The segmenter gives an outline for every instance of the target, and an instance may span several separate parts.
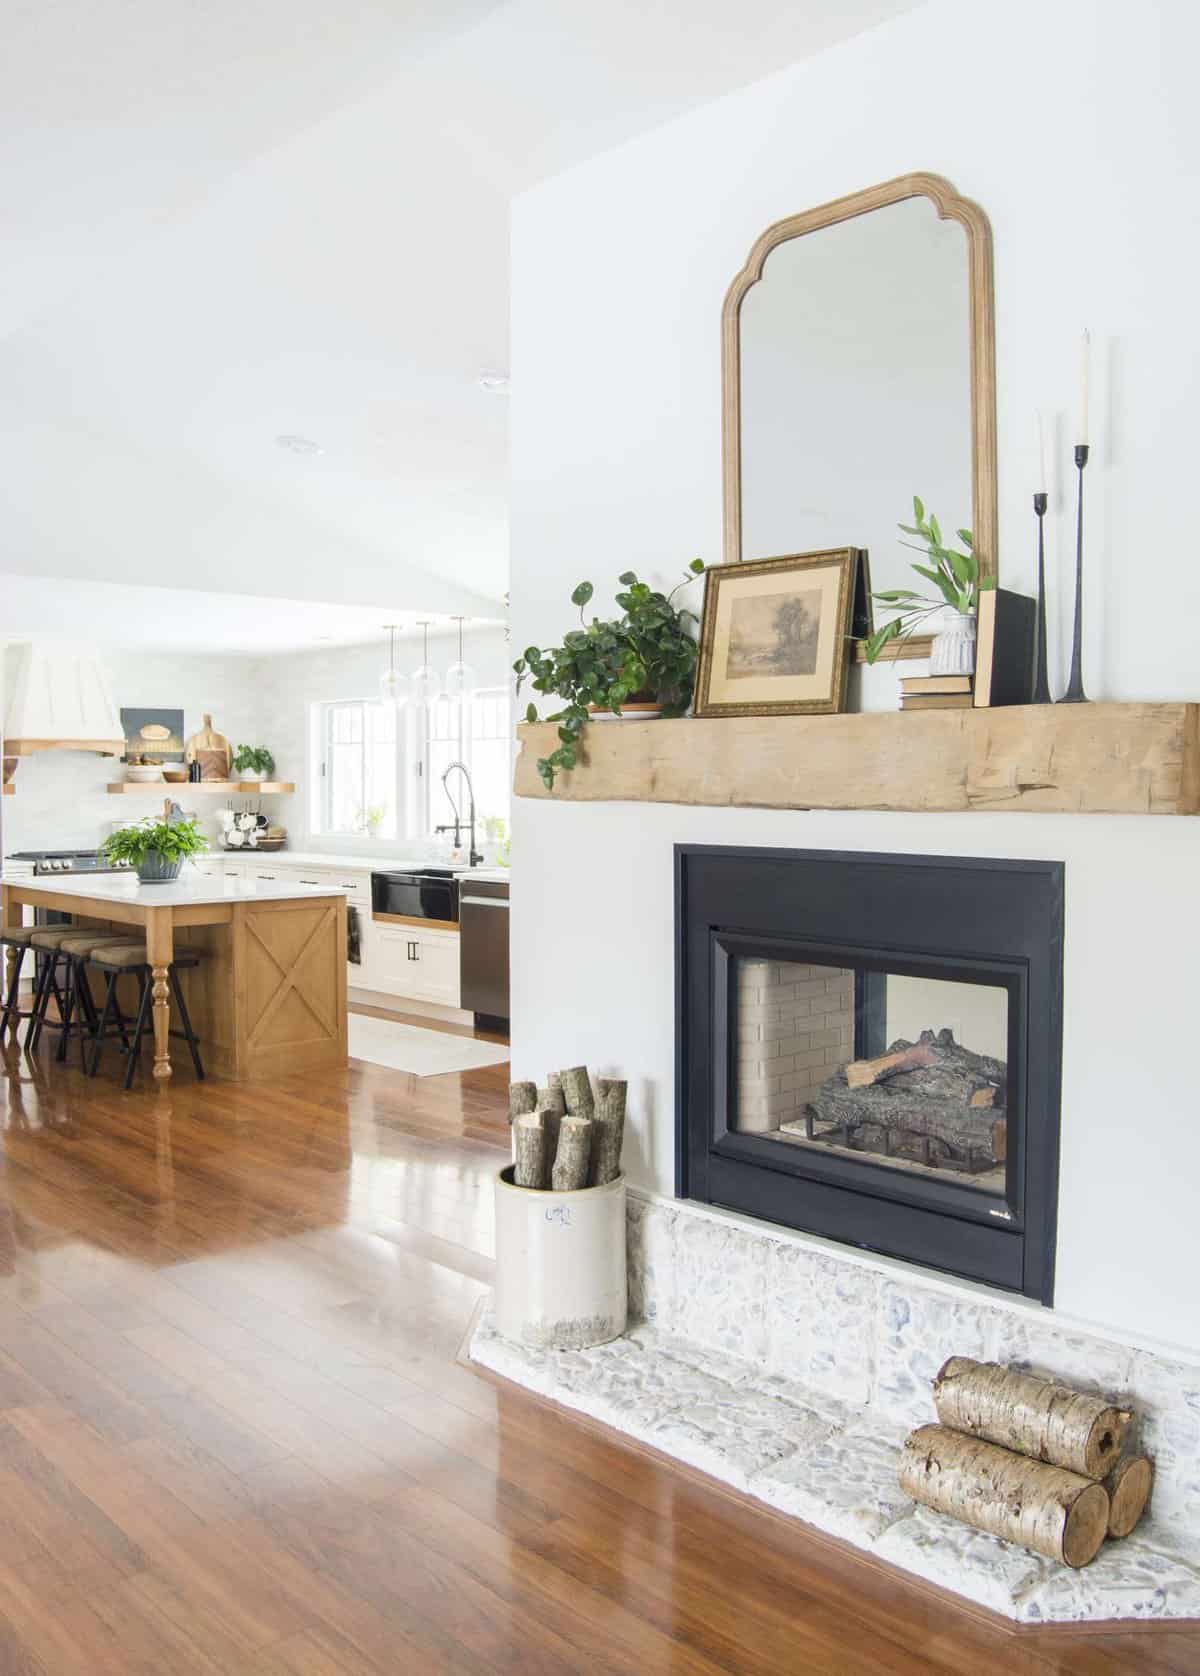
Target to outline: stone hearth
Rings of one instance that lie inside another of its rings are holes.
[[[471,1337],[470,1356],[478,1365],[616,1429],[827,1533],[1021,1623],[1200,1618],[1200,1368],[1077,1330],[1036,1305],[959,1285],[688,1203],[654,1201],[629,1196],[630,1333],[611,1344],[576,1353],[535,1350],[502,1339],[486,1311]],[[1007,1362],[1120,1400],[1141,1415],[1141,1444],[1156,1462],[1156,1483],[1150,1515],[1124,1542],[1107,1543],[1093,1565],[1076,1572],[912,1504],[897,1488],[898,1446],[909,1427],[933,1419],[930,1380],[948,1354]]]

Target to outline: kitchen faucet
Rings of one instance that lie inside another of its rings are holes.
[[[450,793],[447,784],[448,778],[455,769],[459,770],[465,780],[469,799],[469,864],[472,868],[483,861],[485,857],[475,848],[476,820],[476,807],[472,779],[467,765],[462,760],[456,760],[449,765],[442,775],[442,785],[454,814],[454,823],[434,827],[437,834],[453,830],[455,847],[460,846],[462,821],[458,807]]]

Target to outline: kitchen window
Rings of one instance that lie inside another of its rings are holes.
[[[463,706],[442,698],[427,707],[406,706],[398,710],[377,700],[344,700],[317,705],[313,740],[319,755],[317,822],[320,833],[333,836],[363,835],[368,829],[368,816],[377,815],[376,834],[382,838],[418,838],[431,835],[435,826],[454,818],[440,779],[451,762],[461,759],[467,763],[475,786],[479,840],[483,839],[485,818],[509,818],[513,739],[510,695],[505,687],[481,689]],[[450,787],[465,819],[468,811],[465,790],[456,776]]]

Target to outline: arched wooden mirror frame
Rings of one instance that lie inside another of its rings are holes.
[[[941,219],[957,220],[966,234],[969,255],[970,385],[972,484],[972,527],[981,574],[998,579],[998,544],[993,263],[991,229],[982,207],[958,194],[947,179],[932,173],[911,173],[774,223],[756,240],[745,263],[728,290],[722,312],[724,563],[742,561],[741,359],[740,314],[742,302],[753,285],[760,281],[766,259],[779,244],[910,198],[924,196],[933,202]],[[881,655],[886,658],[916,658],[929,656],[930,636],[914,636],[901,644],[892,642]]]

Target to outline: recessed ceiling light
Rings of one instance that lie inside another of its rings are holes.
[[[278,447],[299,455],[319,455],[322,451],[321,445],[313,439],[297,434],[286,433],[277,435],[275,439]]]
[[[478,380],[479,388],[488,393],[507,396],[510,392],[510,378],[508,373],[492,370],[481,373]]]

